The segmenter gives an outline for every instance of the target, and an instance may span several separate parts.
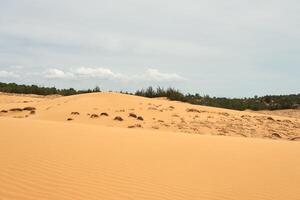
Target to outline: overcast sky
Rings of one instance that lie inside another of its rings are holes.
[[[212,0],[208,1],[200,0],[58,0],[0,0],[0,81],[61,87],[73,87],[78,89],[91,88],[98,85],[105,90],[133,90],[150,85],[157,86],[172,86],[186,92],[233,97],[274,94],[300,93],[300,0]]]

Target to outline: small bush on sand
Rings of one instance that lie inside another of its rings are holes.
[[[113,119],[116,121],[123,121],[123,118],[119,116],[117,116]]]
[[[93,114],[89,117],[92,118],[97,118],[100,117],[96,114]]]
[[[129,128],[141,128],[143,127],[139,124],[134,124],[136,125],[131,125],[127,127]]]
[[[137,115],[133,113],[131,113],[130,112],[129,117],[137,118]]]
[[[68,118],[67,121],[72,121],[73,119],[72,118]]]
[[[20,108],[13,108],[8,111],[17,112],[22,112],[24,110]]]
[[[142,116],[137,117],[138,120],[143,121],[144,120]]]
[[[7,113],[9,111],[5,110],[1,110],[1,113]]]
[[[277,133],[272,133],[272,137],[275,138],[281,138],[281,136]]]
[[[193,112],[200,113],[200,111],[196,109],[192,108],[190,108],[185,111],[189,112]]]
[[[35,110],[31,110],[30,113],[32,115],[36,113],[36,111]]]
[[[71,112],[71,115],[80,115],[80,113],[78,112]]]
[[[101,116],[109,116],[108,113],[104,112],[99,115]]]
[[[33,111],[37,109],[34,107],[26,107],[22,109],[25,111]]]
[[[289,139],[292,141],[300,141],[300,137],[294,137]]]

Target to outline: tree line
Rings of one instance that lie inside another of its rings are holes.
[[[259,97],[257,96],[250,98],[236,98],[214,97],[210,97],[209,95],[189,94],[184,94],[177,89],[171,88],[165,89],[161,87],[154,88],[149,86],[148,88],[139,90],[134,93],[121,92],[127,94],[141,96],[150,98],[165,97],[171,100],[185,102],[197,105],[201,105],[208,106],[224,108],[238,110],[268,110],[289,109],[293,109],[300,108],[300,94],[280,95],[268,95]],[[46,87],[34,85],[22,85],[14,83],[4,83],[0,82],[0,92],[13,93],[26,94],[49,95],[59,95],[66,96],[87,93],[98,92],[102,92],[98,86],[93,89],[83,90],[75,90],[74,88],[64,89],[58,89],[54,87]]]
[[[28,94],[47,95],[59,95],[66,96],[79,94],[95,92],[100,92],[100,88],[98,86],[91,90],[92,89],[84,90],[75,90],[74,88],[64,89],[58,89],[54,87],[46,87],[34,85],[21,85],[14,83],[4,83],[0,82],[0,92],[12,93],[23,94]]]
[[[259,97],[257,96],[250,98],[235,98],[215,97],[211,97],[207,95],[202,96],[198,94],[186,94],[186,95],[182,93],[178,90],[173,88],[168,88],[166,89],[159,87],[155,89],[153,87],[149,87],[146,89],[138,90],[135,95],[147,97],[152,98],[161,97],[165,97],[171,100],[186,102],[191,104],[208,106],[224,108],[238,110],[246,110],[248,109],[257,111],[258,110],[268,110],[289,109],[293,109],[300,108],[300,94],[280,95],[268,95]]]

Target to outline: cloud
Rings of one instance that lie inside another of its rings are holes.
[[[0,77],[3,78],[16,78],[20,77],[19,74],[16,73],[12,71],[0,70]]]
[[[150,69],[152,68],[148,69],[147,68],[146,75],[145,77],[151,80],[158,81],[177,81],[184,80],[184,78],[179,75],[175,73],[163,73],[156,69]]]
[[[48,69],[45,74],[45,77],[51,79],[62,79],[74,77],[74,75],[73,74],[69,72],[65,72],[61,70],[54,68],[50,68],[52,69]]]
[[[85,67],[81,67],[74,70],[74,74],[78,77],[88,77],[95,78],[112,79],[125,78],[125,76],[119,73],[115,73],[110,70],[111,69],[105,68],[93,68]]]
[[[278,87],[285,91],[298,91],[300,86],[300,80],[297,76],[300,72],[299,48],[300,44],[300,16],[297,12],[300,8],[300,2],[295,0],[287,0],[283,2],[278,0],[251,1],[247,0],[239,0],[221,1],[189,0],[185,1],[175,0],[149,1],[116,0],[113,4],[108,1],[88,0],[88,3],[78,0],[64,0],[64,7],[61,0],[42,1],[32,0],[21,1],[15,0],[0,0],[0,70],[13,71],[21,76],[23,81],[36,81],[43,82],[37,74],[34,78],[24,75],[47,70],[45,66],[65,66],[44,74],[48,77],[45,81],[51,82],[53,78],[63,87],[75,84],[64,80],[84,80],[79,85],[83,87],[94,87],[93,83],[89,82],[88,78],[94,81],[108,80],[107,88],[114,87],[111,80],[124,81],[135,80],[139,88],[143,79],[149,84],[161,81],[167,81],[180,80],[179,74],[189,79],[182,85],[174,81],[175,87],[182,87],[185,92],[200,91],[215,95],[254,95],[249,89],[248,82],[258,82],[258,76],[266,73],[269,78],[280,74],[287,74],[285,79],[279,78],[271,82],[272,87],[267,86],[265,81],[261,81],[253,89],[257,94],[272,91],[280,92]],[[87,67],[80,69],[70,70],[67,66],[95,66],[99,64],[110,67],[96,68]],[[24,65],[27,69],[22,69],[2,67],[13,65]],[[154,66],[157,71],[149,69],[142,72],[140,66]],[[116,84],[116,88],[125,86],[121,84]],[[210,74],[214,74],[214,79],[209,79]],[[206,86],[199,89],[199,85]]]
[[[150,68],[141,74],[125,74],[113,72],[111,69],[107,68],[103,68],[99,67],[95,68],[87,67],[80,67],[78,68],[68,70],[70,71],[65,71],[55,68],[51,68],[47,70],[45,74],[45,78],[54,79],[67,79],[71,78],[76,79],[81,79],[86,78],[106,80],[129,81],[150,81],[159,82],[180,81],[185,80],[184,78],[179,75],[175,73],[163,73],[161,72],[157,69]]]

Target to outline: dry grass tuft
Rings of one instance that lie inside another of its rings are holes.
[[[137,118],[137,115],[133,113],[131,113],[130,112],[129,117]]]
[[[99,115],[101,116],[109,116],[109,114],[105,112],[104,112]]]
[[[80,113],[78,112],[71,112],[71,115],[80,115]]]
[[[93,114],[89,117],[92,118],[97,118],[100,117],[96,114]]]
[[[277,133],[272,133],[272,137],[275,138],[283,138]]]
[[[197,109],[191,108],[189,108],[185,110],[188,112],[195,112],[200,113],[202,112]]]
[[[24,110],[20,108],[13,108],[8,111],[15,112],[22,112]]]
[[[143,121],[145,119],[141,116],[137,117],[137,120]]]
[[[129,128],[141,128],[143,127],[139,124],[134,124],[136,125],[131,125],[127,127]]]
[[[119,116],[117,116],[113,119],[116,121],[123,121],[123,118]]]
[[[34,107],[26,107],[22,109],[25,111],[33,111],[37,109]]]

